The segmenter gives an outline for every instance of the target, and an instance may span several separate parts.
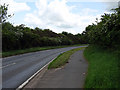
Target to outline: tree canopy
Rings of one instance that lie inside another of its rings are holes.
[[[120,44],[120,6],[119,8],[113,9],[111,10],[114,10],[114,13],[110,14],[105,14],[101,16],[100,22],[97,22],[97,24],[94,24],[90,25],[87,27],[86,28],[85,32],[84,31],[83,34],[85,33],[86,37],[89,43],[94,44],[96,44],[103,47],[108,48],[114,48],[119,46]]]

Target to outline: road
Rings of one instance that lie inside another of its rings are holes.
[[[13,56],[5,58],[2,59],[2,67],[0,67],[1,70],[2,68],[2,88],[16,88],[20,85],[36,72],[46,64],[57,56],[61,53],[75,48],[83,47],[85,46],[78,46],[74,47],[70,47],[64,48],[54,49],[41,51],[29,53],[15,56]]]
[[[40,88],[38,89],[43,88],[83,88],[85,83],[85,78],[87,74],[88,67],[88,63],[87,62],[84,58],[83,53],[84,50],[81,50],[76,52],[72,55],[71,56],[68,62],[68,63],[63,66],[59,68],[55,69],[46,70],[42,76],[41,77],[41,73],[40,73],[33,78],[24,88],[23,90],[26,90],[26,88]]]

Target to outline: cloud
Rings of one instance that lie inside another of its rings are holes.
[[[118,2],[120,0],[68,0],[66,1],[73,2]]]
[[[8,13],[11,13],[9,14],[18,12],[22,11],[26,11],[30,10],[30,7],[25,3],[18,3],[13,0],[2,0],[1,2],[2,6],[5,2],[5,4],[9,4],[8,11]]]
[[[27,14],[25,20],[26,21],[30,23],[28,24],[33,24],[37,25],[42,24],[41,20],[36,16],[32,14]]]
[[[109,11],[114,8],[117,8],[118,7],[118,3],[120,0],[66,0],[69,2],[101,2],[105,4],[106,4],[106,10]]]
[[[112,8],[117,8],[118,6],[118,2],[120,2],[120,0],[100,0],[100,1],[105,3],[107,5],[106,9],[109,10],[114,9]]]
[[[37,8],[37,10],[31,13],[26,14],[24,21],[26,22],[26,24],[31,26],[43,28],[43,29],[48,28],[53,30],[58,33],[62,32],[63,31],[67,31],[73,33],[74,33],[74,34],[79,32],[80,34],[85,28],[85,27],[93,22],[94,22],[97,17],[100,17],[100,15],[96,16],[94,15],[90,15],[90,13],[96,13],[99,11],[88,8],[86,8],[82,10],[81,11],[79,14],[72,13],[72,11],[74,8],[74,6],[68,6],[67,4],[67,0],[50,0],[52,1],[46,0],[39,0],[35,2],[35,4]]]
[[[118,2],[120,0],[67,0],[67,2]],[[35,2],[35,0],[15,0],[18,2]],[[54,1],[52,0],[47,0],[50,1]]]
[[[106,5],[106,10],[109,11],[112,9],[117,8],[118,8],[118,2],[109,2],[105,3]]]

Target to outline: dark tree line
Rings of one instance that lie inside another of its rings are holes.
[[[99,23],[97,19],[96,24],[88,25],[90,26],[86,27],[86,30],[81,34],[85,34],[83,35],[85,40],[91,44],[93,44],[106,48],[118,48],[120,45],[120,6],[119,8],[113,9],[111,10],[115,11],[111,14],[106,14],[102,15],[100,20]]]
[[[81,35],[79,34],[74,35],[70,33],[66,32],[63,32],[58,34],[48,29],[45,29],[43,30],[37,27],[38,28],[32,29],[28,27],[24,27],[26,26],[22,24],[18,26],[13,26],[11,23],[7,22],[6,22],[2,24],[2,37],[3,51],[15,50],[20,49],[30,48],[34,47],[51,46],[68,45],[79,44],[84,43],[81,38]]]

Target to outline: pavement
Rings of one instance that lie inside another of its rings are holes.
[[[17,88],[22,84],[35,73],[39,70],[54,58],[58,56],[61,53],[72,49],[82,47],[86,47],[84,46],[77,46],[75,47],[70,47],[55,49],[53,49],[41,51],[29,53],[13,56],[5,58],[2,58],[2,67],[0,67],[0,70],[2,70],[2,88]]]
[[[23,90],[27,88],[83,88],[84,86],[85,79],[88,67],[88,63],[87,62],[84,58],[83,53],[84,50],[79,50],[81,51],[78,51],[71,56],[69,62],[63,66],[59,68],[55,69],[52,69],[45,71],[43,75],[39,74],[26,85]]]

